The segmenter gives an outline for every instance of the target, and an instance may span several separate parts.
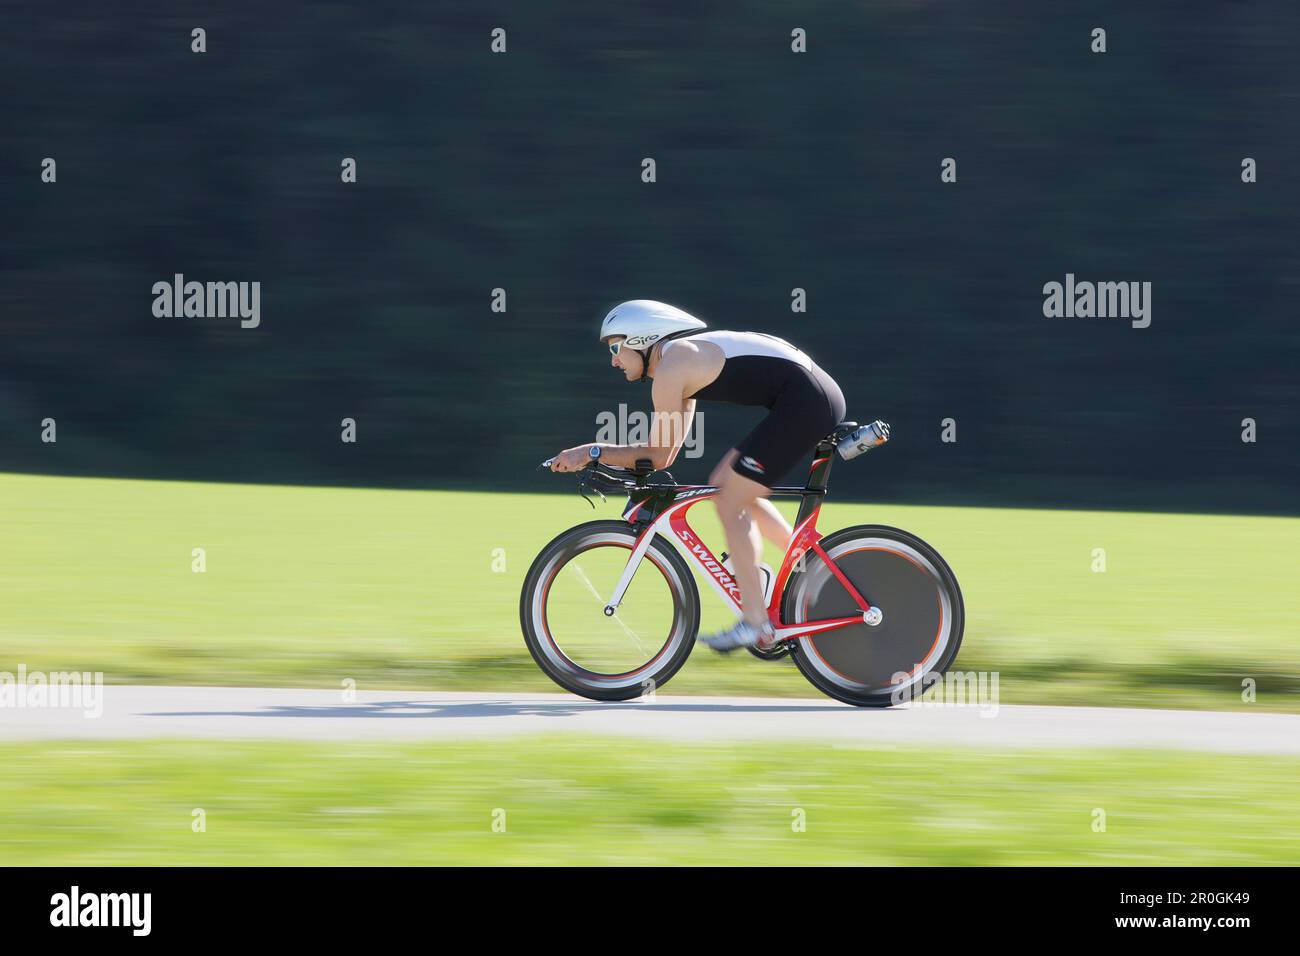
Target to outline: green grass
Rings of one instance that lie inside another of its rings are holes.
[[[554,534],[579,521],[619,515],[614,500],[592,512],[576,495],[526,495],[199,484],[2,475],[0,479],[0,670],[101,670],[109,682],[338,686],[348,677],[364,688],[556,690],[537,670],[522,645],[517,618],[518,589],[534,555]],[[945,554],[963,586],[969,620],[958,668],[1000,671],[1002,702],[1300,710],[1300,600],[1294,579],[1300,544],[1300,519],[840,504],[832,501],[823,509],[822,531],[864,521],[897,525],[919,534]],[[791,665],[696,653],[666,692],[814,696]],[[699,529],[718,551],[725,547],[708,504],[696,508]],[[706,629],[724,623],[720,605],[702,585]],[[1240,686],[1247,677],[1258,685],[1258,701],[1243,704]],[[191,571],[191,550],[206,549],[206,573]],[[1106,573],[1091,571],[1093,548],[1106,549]]]
[[[0,744],[0,865],[243,865],[518,864],[1214,865],[1294,864],[1300,857],[1300,815],[1294,791],[1300,759],[1133,752],[911,752],[888,749],[763,744],[727,747],[584,736],[404,745],[239,743],[180,741]],[[206,832],[192,830],[194,809],[204,810]],[[493,832],[494,811],[504,810],[505,832]],[[1094,831],[1097,810],[1104,811],[1105,832]],[[800,810],[807,827],[801,833],[792,826]]]

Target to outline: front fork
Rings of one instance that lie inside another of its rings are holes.
[[[648,523],[641,531],[615,588],[603,610],[605,616],[609,617],[615,614],[655,534],[660,519],[655,519]]]

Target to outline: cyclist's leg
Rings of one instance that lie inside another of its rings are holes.
[[[762,509],[764,523],[771,524],[771,512],[777,511],[767,499],[773,484],[793,466],[828,429],[821,429],[814,438],[805,440],[806,434],[816,430],[827,413],[825,399],[809,380],[805,386],[788,389],[765,417],[737,446],[730,474],[726,475],[714,500],[727,537],[734,576],[741,589],[745,621],[753,625],[768,621],[762,599],[760,562],[761,554],[760,522],[757,517]],[[787,544],[789,532],[782,527],[782,548]]]
[[[770,541],[783,552],[788,548],[792,533],[792,529],[775,505],[765,498],[759,498],[754,503],[752,514],[761,535]],[[738,453],[734,447],[726,453],[711,473],[708,484],[720,487],[729,474],[733,473],[733,465]]]
[[[766,498],[759,498],[753,504],[753,516],[762,535],[770,541],[783,552],[788,548],[793,532],[791,527],[784,517],[772,502]]]
[[[714,499],[720,521],[724,528],[734,576],[741,590],[743,618],[751,625],[761,625],[768,619],[764,605],[760,566],[761,539],[758,527],[753,515],[755,503],[771,492],[764,485],[733,472],[724,479],[718,495]]]
[[[724,491],[731,490],[731,500],[743,499],[750,512],[749,518],[785,551],[793,532],[773,504],[767,499],[773,485],[798,464],[844,415],[844,401],[837,384],[815,365],[804,378],[791,383],[782,393],[767,415],[737,446],[732,462],[733,476],[746,480],[734,489],[728,482],[722,485]],[[758,561],[759,549],[754,549],[753,574],[759,578]],[[732,564],[740,581],[741,558],[737,555]]]
[[[722,458],[712,471],[708,480],[708,484],[720,488],[727,475],[731,472],[733,464],[737,455],[737,450],[733,447]]]
[[[773,484],[813,448],[817,441],[832,429],[844,412],[842,396],[832,396],[815,371],[786,387],[765,418],[737,445],[730,475],[718,483],[719,491],[714,500],[731,549],[733,574],[741,591],[743,620],[731,630],[702,639],[716,649],[725,651],[756,643],[765,647],[773,638],[762,599],[759,551],[755,537],[757,502],[766,500]]]

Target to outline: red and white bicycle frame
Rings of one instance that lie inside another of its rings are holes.
[[[819,543],[822,537],[816,526],[830,463],[829,455],[814,460],[806,487],[778,487],[771,489],[774,497],[798,496],[803,499],[790,545],[785,554],[766,610],[778,640],[793,640],[859,623],[874,623],[872,607],[836,565]],[[695,561],[712,587],[739,615],[742,606],[740,589],[736,581],[687,521],[687,513],[696,504],[714,497],[718,491],[717,487],[700,485],[678,487],[672,501],[643,528],[606,608],[606,614],[612,614],[620,604],[653,537],[659,533],[672,542],[688,561]],[[780,608],[785,586],[793,569],[810,551],[820,558],[861,609],[861,613],[850,616],[788,624],[780,620]],[[623,516],[632,524],[638,524],[638,515],[648,502],[644,501],[630,506]]]

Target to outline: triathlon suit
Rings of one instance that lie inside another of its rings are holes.
[[[768,408],[768,415],[737,445],[733,471],[770,488],[844,418],[847,404],[839,387],[808,355],[781,338],[761,333],[706,330],[671,340],[664,345],[660,356],[679,341],[708,342],[721,348],[726,359],[717,377],[688,398]]]

